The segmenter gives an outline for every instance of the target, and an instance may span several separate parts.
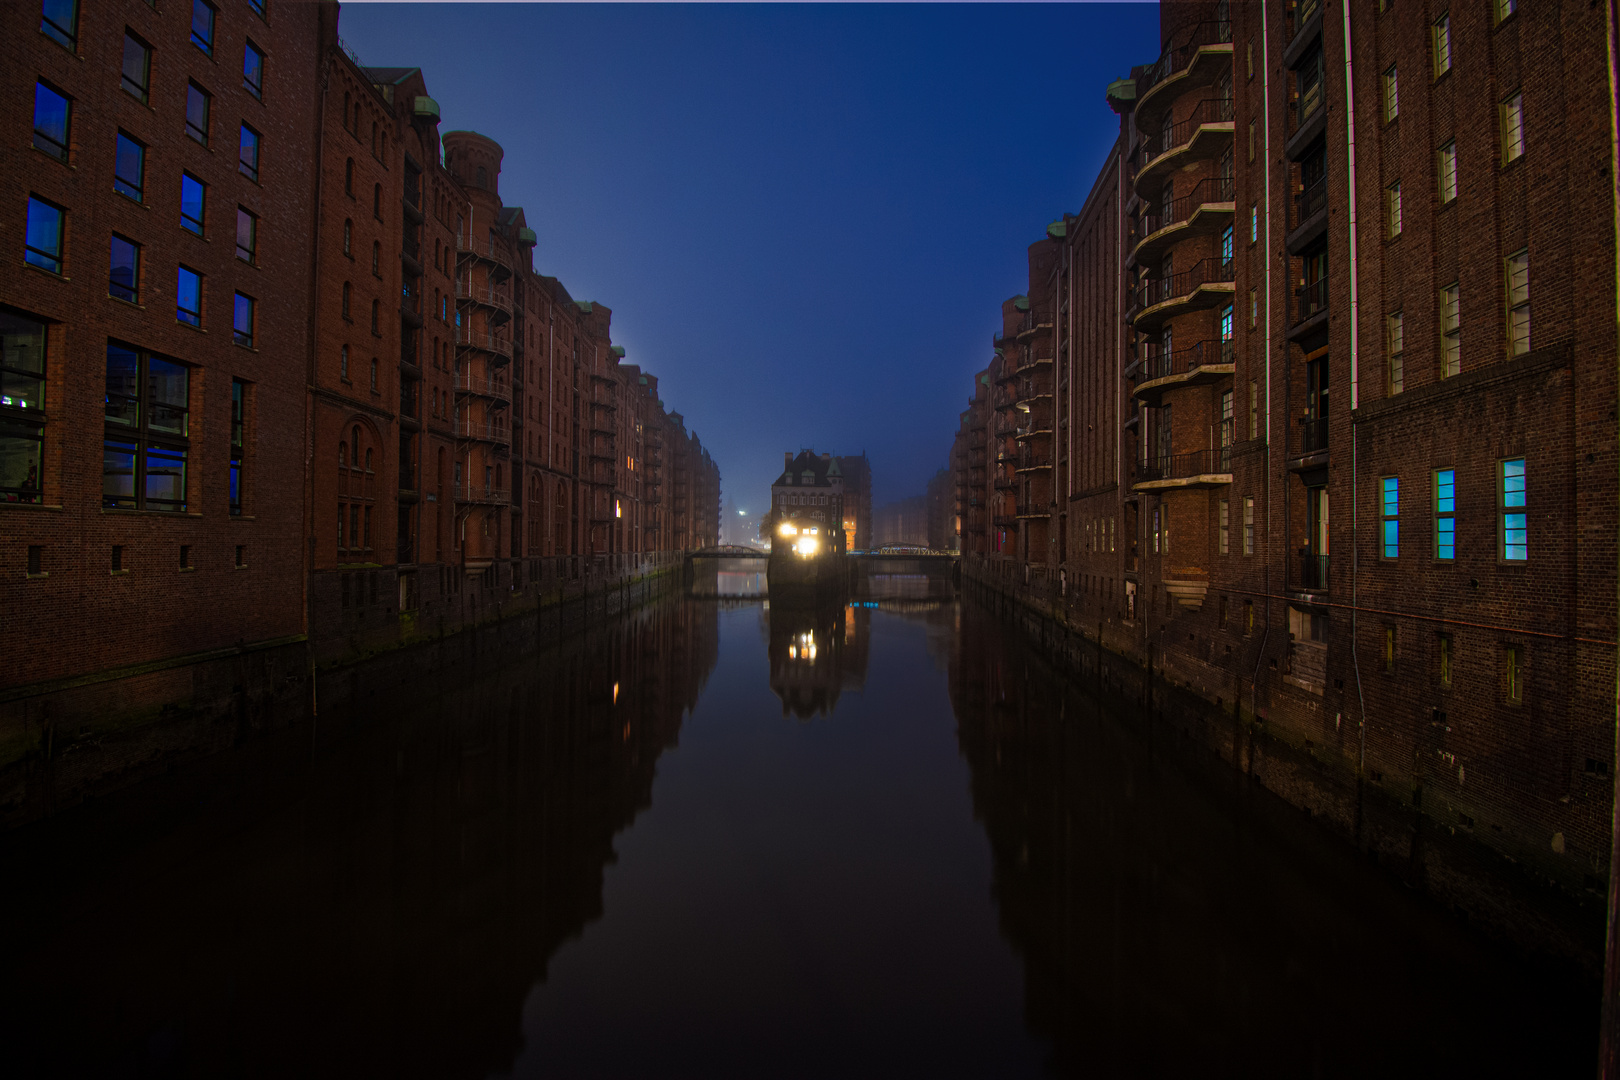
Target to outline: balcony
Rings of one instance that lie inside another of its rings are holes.
[[[1051,453],[1039,451],[1026,444],[1014,458],[1014,472],[1025,473],[1052,469],[1052,463]]]
[[[509,402],[511,397],[510,379],[502,368],[482,374],[465,371],[455,374],[453,378],[454,389],[458,395],[469,395],[489,398],[502,402]]]
[[[1048,316],[1038,316],[1033,312],[1027,312],[1020,323],[1016,338],[1020,342],[1026,342],[1042,333],[1051,331],[1053,324]],[[1046,321],[1037,321],[1038,318]]]
[[[1326,97],[1324,80],[1319,76],[1302,84],[1298,92],[1290,101],[1287,113],[1284,152],[1287,159],[1296,161],[1307,155],[1306,151],[1313,146],[1326,130]]]
[[[458,279],[456,283],[455,297],[458,303],[470,303],[484,306],[492,309],[501,317],[497,321],[504,322],[510,315],[512,308],[511,298],[502,294],[490,285],[479,287]]]
[[[995,514],[992,519],[994,526],[1001,528],[1012,528],[1017,529],[1018,521],[1017,515]]]
[[[1288,14],[1288,37],[1284,52],[1284,66],[1290,68],[1295,67],[1300,57],[1320,34],[1324,3],[1320,0],[1298,0],[1291,4]]]
[[[505,446],[510,444],[510,426],[504,419],[481,419],[457,418],[454,423],[454,433],[460,439],[487,442]]]
[[[1329,445],[1328,432],[1328,421],[1326,417],[1307,417],[1299,420],[1295,428],[1288,433],[1287,462],[1290,471],[1300,471],[1317,467],[1326,464]]]
[[[1188,348],[1152,354],[1145,360],[1141,374],[1143,379],[1134,389],[1135,396],[1156,406],[1166,391],[1211,383],[1235,372],[1233,341],[1210,340],[1199,342]]]
[[[453,485],[455,502],[492,505],[506,505],[510,503],[510,490],[489,484],[472,484],[458,482]]]
[[[1201,261],[1187,270],[1164,277],[1140,281],[1133,293],[1127,317],[1136,332],[1151,334],[1158,332],[1169,318],[1231,302],[1234,294],[1234,268],[1232,259],[1210,258]]]
[[[1138,480],[1132,487],[1138,491],[1150,491],[1185,488],[1207,488],[1227,485],[1232,482],[1231,465],[1231,446],[1159,456],[1138,467]]]
[[[1018,486],[1019,482],[1014,476],[998,470],[993,486],[997,491],[1014,491]]]
[[[510,360],[512,353],[512,344],[510,340],[498,337],[490,331],[478,332],[468,325],[455,327],[454,340],[457,347],[478,349],[495,355],[505,360]]]
[[[1294,591],[1324,593],[1329,591],[1330,556],[1301,548],[1296,555],[1296,564],[1297,576],[1293,584]]]
[[[1285,244],[1287,252],[1291,255],[1297,255],[1315,241],[1326,231],[1327,212],[1327,184],[1325,175],[1306,186],[1294,196],[1294,211],[1290,229]]]
[[[1234,180],[1230,177],[1212,177],[1200,182],[1189,192],[1140,216],[1140,239],[1130,257],[1139,264],[1155,261],[1170,247],[1184,239],[1219,232],[1231,224],[1235,209],[1234,196]]]
[[[1326,319],[1329,298],[1328,279],[1324,277],[1294,288],[1290,309],[1289,329],[1288,334],[1290,338],[1300,336],[1317,328]]]
[[[1209,98],[1196,103],[1187,118],[1166,127],[1158,134],[1141,140],[1140,163],[1134,182],[1138,196],[1156,192],[1173,172],[1193,162],[1215,158],[1230,145],[1233,135],[1233,103],[1231,98]]]
[[[466,256],[493,264],[497,277],[503,279],[511,273],[506,263],[506,255],[501,246],[496,244],[492,236],[478,240],[458,235],[456,240],[458,256]]]
[[[1183,93],[1213,83],[1222,73],[1231,71],[1233,61],[1232,26],[1229,20],[1196,23],[1176,33],[1165,46],[1158,60],[1136,80],[1135,120],[1140,131],[1156,133],[1174,100]]]

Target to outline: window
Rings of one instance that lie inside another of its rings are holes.
[[[136,509],[182,512],[186,510],[186,466],[188,453],[189,369],[176,362],[130,346],[110,341],[107,346],[103,508]]]
[[[1456,490],[1454,469],[1435,470],[1434,478],[1435,534],[1435,558],[1439,560],[1454,560],[1456,553]]]
[[[1254,629],[1254,605],[1252,600],[1246,599],[1244,602],[1244,633],[1247,635],[1252,633]]]
[[[40,30],[48,37],[70,50],[74,50],[76,46],[78,7],[78,0],[43,0]]]
[[[247,384],[240,380],[232,380],[232,405],[230,439],[229,488],[229,512],[231,516],[240,516],[243,512],[244,468],[246,437],[246,408]],[[243,565],[242,548],[238,547],[236,564]]]
[[[188,83],[185,122],[186,134],[202,145],[207,147],[209,139],[211,104],[211,95],[193,83]]]
[[[1401,393],[1404,388],[1404,363],[1403,359],[1404,341],[1404,324],[1403,313],[1397,312],[1386,316],[1386,347],[1388,359],[1388,393],[1392,395]]]
[[[1230,266],[1234,256],[1234,236],[1232,226],[1228,225],[1222,233],[1222,259],[1224,265]]]
[[[190,545],[180,545],[179,552],[178,566],[182,569],[192,569],[191,554],[191,549]]]
[[[1402,230],[1401,182],[1397,181],[1386,190],[1388,234],[1390,238],[1398,237]]]
[[[1250,243],[1256,243],[1258,235],[1258,204],[1251,204],[1250,234]]]
[[[45,372],[47,333],[46,324],[0,310],[0,502],[39,503],[44,499],[42,485]]]
[[[71,106],[69,99],[42,82],[38,82],[35,89],[33,123],[33,146],[52,157],[64,162],[68,161],[68,135]]]
[[[1255,548],[1254,501],[1253,496],[1245,496],[1243,507],[1243,555],[1253,556]]]
[[[346,219],[344,223],[342,236],[343,238],[343,254],[352,258],[352,220]]]
[[[1450,377],[1460,373],[1460,286],[1455,283],[1441,290],[1440,307],[1442,340],[1441,345],[1441,377]]]
[[[1499,23],[1515,12],[1517,5],[1517,0],[1493,0],[1493,4],[1496,20]]]
[[[257,216],[239,206],[237,218],[236,239],[236,258],[252,264],[256,262],[256,250]]]
[[[133,303],[138,302],[140,245],[114,233],[111,238],[109,285],[109,296]]]
[[[143,201],[144,173],[144,146],[121,131],[116,136],[114,187],[115,191],[138,202]]]
[[[1255,439],[1259,437],[1258,411],[1259,397],[1257,380],[1251,380],[1249,384],[1249,439]]]
[[[350,315],[352,288],[350,282],[344,282],[341,291],[341,314],[343,318],[348,319]]]
[[[1234,334],[1234,314],[1232,305],[1228,304],[1221,309],[1219,320],[1221,351],[1220,363],[1232,363],[1232,342]]]
[[[1383,558],[1390,559],[1398,558],[1399,552],[1399,478],[1391,476],[1381,478],[1381,554]]]
[[[1449,203],[1457,198],[1457,157],[1456,142],[1452,141],[1441,147],[1439,151],[1438,169],[1439,195],[1442,203]]]
[[[353,188],[354,163],[353,158],[347,158],[345,166],[345,194],[352,197],[354,193]]]
[[[1451,47],[1449,21],[1449,14],[1443,14],[1432,26],[1434,71],[1436,78],[1448,72],[1451,66]]]
[[[189,174],[182,174],[181,185],[181,222],[183,227],[199,236],[204,235],[204,220],[206,201],[206,185]]]
[[[1501,558],[1505,561],[1526,561],[1528,556],[1527,491],[1525,458],[1503,460],[1499,467],[1500,532]]]
[[[255,316],[255,299],[238,292],[234,295],[233,326],[233,339],[236,344],[252,348],[254,344]]]
[[[260,152],[261,136],[247,124],[242,124],[240,132],[239,163],[239,171],[251,180],[257,182],[259,178]]]
[[[1251,163],[1255,160],[1256,148],[1256,120],[1250,119],[1248,127],[1247,161]]]
[[[110,556],[110,571],[113,573],[124,573],[123,561],[124,545],[112,545]]]
[[[1510,354],[1517,357],[1530,350],[1530,306],[1528,253],[1527,248],[1509,256],[1505,261],[1505,274],[1508,312],[1507,319]]]
[[[373,205],[374,217],[378,220],[382,219],[381,207],[382,197],[382,189],[379,182],[374,185],[374,192]]]
[[[265,0],[248,0],[248,5],[253,12],[262,19],[265,18]],[[240,558],[237,565],[241,565]]]
[[[376,393],[379,389],[378,375],[379,377],[379,364],[378,359],[374,357],[371,361],[370,366],[370,389]]]
[[[1382,91],[1383,113],[1386,123],[1395,120],[1398,116],[1398,75],[1397,68],[1393,65],[1382,75]]]
[[[25,261],[29,264],[56,274],[62,274],[65,211],[61,208],[31,195],[28,203],[25,242]]]
[[[264,53],[249,39],[244,46],[243,75],[243,86],[257,98],[262,98],[263,82]]]
[[[380,256],[380,242],[374,240],[373,244],[372,261],[372,271],[374,275],[380,276],[381,259]]]
[[[1452,666],[1454,642],[1451,633],[1439,633],[1437,637],[1437,648],[1438,674],[1441,687],[1449,689],[1452,684]]]
[[[201,327],[202,286],[203,282],[202,275],[183,265],[178,267],[177,298],[177,320],[195,327]]]
[[[371,329],[373,334],[380,334],[380,302],[377,300],[373,300],[371,310]]]
[[[1525,154],[1521,91],[1502,101],[1501,108],[1502,157],[1504,164],[1513,162]]]
[[[1254,329],[1257,325],[1258,311],[1258,295],[1257,288],[1251,288],[1249,295],[1249,315],[1248,324],[1250,329]]]
[[[1505,681],[1506,698],[1509,703],[1516,704],[1521,703],[1523,694],[1524,664],[1523,649],[1519,646],[1507,646],[1504,651]]]
[[[1387,674],[1394,674],[1395,665],[1397,638],[1397,631],[1395,626],[1391,624],[1383,624],[1382,671]]]
[[[1218,505],[1218,552],[1222,555],[1229,555],[1229,502],[1225,499],[1220,499]]]
[[[131,34],[126,33],[123,52],[121,85],[123,89],[145,104],[148,99],[150,68],[150,48]]]
[[[215,9],[203,0],[193,0],[190,38],[192,43],[208,55],[213,56]]]

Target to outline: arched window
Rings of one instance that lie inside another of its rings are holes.
[[[487,170],[482,165],[476,168],[476,185],[481,188],[487,188],[488,182]]]
[[[361,125],[361,106],[357,101],[354,106],[351,131],[358,137]]]
[[[380,275],[380,241],[374,241],[373,247],[372,270],[374,274]]]
[[[348,443],[340,441],[338,459],[338,463],[340,467],[347,467],[348,455]]]
[[[375,120],[372,124],[372,152],[375,157],[379,154],[378,146],[378,126]]]
[[[340,351],[340,379],[347,382],[349,375],[348,371],[349,357],[349,346],[343,345]]]
[[[345,168],[345,191],[348,196],[353,197],[354,191],[353,186],[354,166],[354,162],[352,158],[347,158]]]
[[[374,333],[380,333],[380,302],[373,299],[371,313],[371,328]]]
[[[344,318],[349,318],[351,313],[351,296],[352,292],[350,283],[346,281],[342,284],[341,295],[341,313]]]
[[[352,258],[352,219],[345,219],[342,235],[343,243],[343,254]]]
[[[367,448],[364,455],[365,469],[368,473],[373,471],[373,449]]]
[[[345,92],[344,96],[343,111],[343,122],[346,127],[349,123],[352,96],[349,92]]]
[[[382,189],[380,183],[374,184],[374,216],[381,221],[381,205]]]

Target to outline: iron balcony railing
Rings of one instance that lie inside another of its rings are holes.
[[[454,486],[454,499],[459,502],[485,503],[503,505],[510,503],[510,493],[509,489],[491,484],[476,484],[458,481]]]
[[[1166,352],[1152,346],[1142,366],[1142,378],[1144,382],[1185,374],[1206,366],[1221,364],[1231,364],[1235,362],[1235,351],[1234,342],[1230,340],[1209,340],[1198,342],[1186,348]]]
[[[1189,295],[1202,286],[1214,283],[1229,283],[1234,281],[1234,264],[1232,259],[1212,257],[1200,261],[1189,269],[1158,278],[1143,279],[1137,285],[1133,295],[1133,308],[1139,311],[1157,304]]]
[[[1052,464],[1052,458],[1050,452],[1042,452],[1026,446],[1023,452],[1016,455],[1015,468],[1021,471],[1025,470],[1051,468]]]
[[[1294,302],[1293,323],[1297,324],[1328,310],[1328,279],[1324,277],[1312,282],[1308,282],[1296,288],[1294,294]]]
[[[1327,204],[1327,186],[1325,173],[1324,176],[1307,185],[1295,196],[1296,208],[1296,216],[1294,227],[1298,227],[1325,208]]]
[[[512,305],[511,298],[502,294],[490,285],[480,287],[458,279],[456,283],[456,300],[467,301],[495,308],[504,312],[510,312]]]
[[[1298,458],[1326,451],[1329,445],[1328,434],[1329,430],[1327,417],[1309,417],[1298,420],[1298,430],[1291,433],[1290,457]]]
[[[1324,592],[1329,591],[1329,582],[1330,556],[1305,549],[1298,550],[1299,588],[1306,591]]]
[[[454,335],[455,344],[459,347],[476,348],[509,358],[512,353],[512,345],[510,340],[498,337],[490,331],[479,332],[468,325],[462,325],[455,328]]]
[[[1144,168],[1153,161],[1189,143],[1199,128],[1213,123],[1228,122],[1234,120],[1233,101],[1229,98],[1209,98],[1197,102],[1189,116],[1181,121],[1167,126],[1157,135],[1145,138],[1142,145],[1140,167]]]
[[[510,429],[508,424],[499,419],[479,420],[458,418],[453,425],[457,438],[474,439],[505,444],[510,442]]]
[[[509,401],[511,394],[511,386],[509,378],[504,371],[480,374],[465,371],[454,375],[453,382],[456,392],[490,397]]]
[[[469,237],[457,236],[457,249],[458,253],[468,254],[498,262],[504,263],[505,258],[504,253],[494,241],[493,237],[486,237],[480,240],[475,240]]]
[[[1308,81],[1302,80],[1298,91],[1289,102],[1288,125],[1287,133],[1290,137],[1303,128],[1325,104],[1325,92],[1324,79],[1318,75]]]
[[[1003,514],[997,514],[993,516],[993,524],[997,527],[1004,528],[1017,526],[1018,520],[1015,514],[1011,515]]]
[[[1234,179],[1230,177],[1211,177],[1199,182],[1188,192],[1165,203],[1159,203],[1156,209],[1141,214],[1140,235],[1144,238],[1168,226],[1187,221],[1202,206],[1213,203],[1233,202],[1234,196]]]
[[[1155,456],[1139,468],[1140,479],[1146,482],[1191,478],[1206,475],[1220,475],[1229,473],[1231,469],[1231,446],[1225,446],[1211,449]]]
[[[1158,60],[1137,78],[1136,94],[1138,100],[1144,97],[1155,85],[1188,66],[1200,48],[1216,44],[1228,44],[1232,42],[1232,25],[1230,20],[1197,22],[1177,32],[1165,46]]]

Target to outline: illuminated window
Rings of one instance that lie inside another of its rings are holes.
[[[1458,284],[1454,283],[1441,290],[1440,300],[1441,358],[1441,374],[1443,378],[1457,375],[1460,371],[1460,289]]]
[[[1449,21],[1449,14],[1444,14],[1432,25],[1434,73],[1437,78],[1450,70],[1451,64],[1451,47]]]
[[[1388,559],[1398,558],[1399,552],[1399,477],[1382,477],[1381,482],[1381,547],[1382,557]]]
[[[1502,143],[1502,157],[1504,164],[1517,160],[1525,153],[1522,93],[1516,93],[1503,101],[1500,107]]]
[[[1388,234],[1392,239],[1401,235],[1403,223],[1400,181],[1397,181],[1387,189],[1386,193]]]
[[[1404,364],[1403,360],[1404,338],[1404,328],[1403,313],[1397,312],[1386,316],[1386,346],[1388,361],[1388,390],[1391,395],[1401,393],[1404,388]]]
[[[1526,561],[1528,556],[1527,480],[1525,458],[1503,460],[1499,467],[1500,534],[1501,556],[1504,561]]]
[[[1509,256],[1505,262],[1505,273],[1507,300],[1507,327],[1511,355],[1522,355],[1530,350],[1530,303],[1528,253],[1527,248]]]
[[[1386,123],[1395,120],[1398,116],[1399,107],[1398,102],[1398,75],[1397,68],[1393,65],[1382,75],[1382,93],[1383,113]]]
[[[107,347],[105,409],[106,438],[104,447],[103,508],[182,512],[186,510],[186,471],[188,450],[189,370],[181,364],[130,346],[109,342]]]
[[[1441,147],[1439,151],[1438,170],[1439,194],[1442,203],[1448,203],[1457,198],[1458,182],[1456,142],[1452,141]]]
[[[33,121],[33,146],[59,161],[67,162],[68,158],[68,137],[71,108],[70,100],[43,82],[38,82],[35,87]]]
[[[1434,477],[1435,524],[1435,559],[1453,560],[1456,553],[1456,486],[1454,469],[1435,470]]]

